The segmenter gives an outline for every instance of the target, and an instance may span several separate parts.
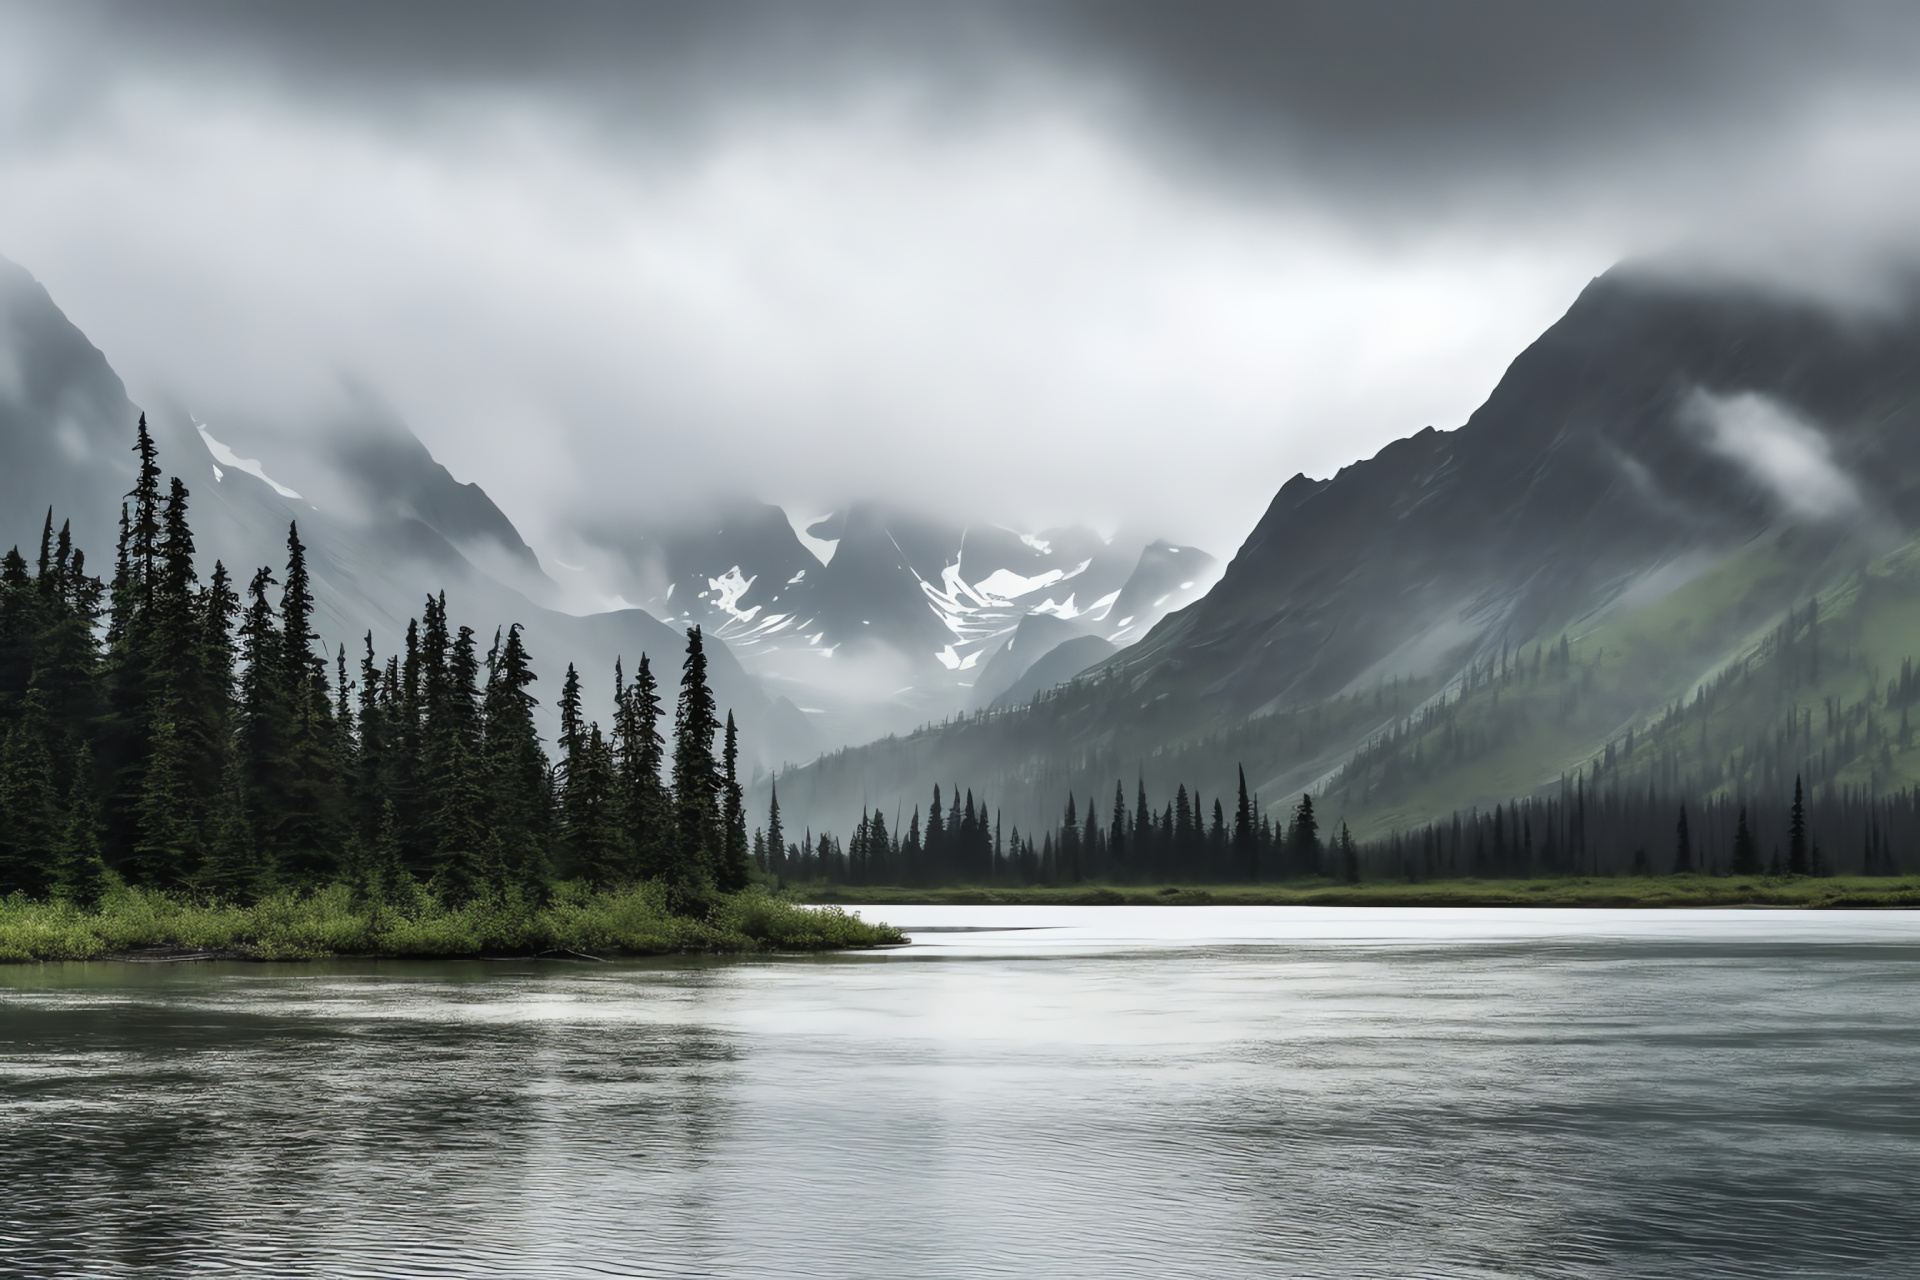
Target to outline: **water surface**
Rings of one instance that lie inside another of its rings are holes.
[[[0,1273],[24,1275],[1086,1277],[1912,1276],[1920,1216],[1920,913],[1536,911],[1458,909],[891,907],[862,912],[910,927],[913,947],[845,957],[615,963],[53,965],[0,968]]]

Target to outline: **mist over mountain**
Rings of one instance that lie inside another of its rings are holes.
[[[587,525],[585,539],[599,551],[592,569],[542,559],[480,485],[458,482],[392,411],[370,396],[352,392],[333,408],[296,426],[238,418],[200,421],[186,405],[159,404],[148,415],[166,468],[188,482],[203,561],[223,560],[242,581],[256,565],[282,562],[288,523],[297,520],[313,566],[322,638],[357,662],[367,632],[381,653],[393,652],[429,592],[447,591],[451,616],[483,633],[518,621],[526,627],[548,713],[568,661],[579,665],[588,690],[611,686],[613,660],[649,654],[670,692],[689,626],[700,625],[710,637],[715,691],[739,714],[751,761],[762,769],[809,760],[823,748],[867,741],[989,703],[1060,645],[1096,638],[1042,669],[1049,681],[1065,679],[1202,591],[1216,568],[1206,553],[1124,533],[1107,538],[1079,526],[1029,533],[922,517],[902,507],[860,502],[809,524],[805,539],[781,508],[743,497]],[[110,570],[121,500],[133,484],[132,426],[140,413],[110,365],[26,271],[0,260],[0,491],[5,517],[0,536],[31,552],[50,504],[99,572]],[[1051,623],[1047,644],[1008,645],[1023,621]]]
[[[1023,824],[1054,821],[1069,789],[1109,798],[1117,778],[1163,793],[1180,781],[1214,795],[1232,787],[1238,765],[1269,800],[1317,788],[1333,812],[1372,832],[1534,792],[1598,762],[1648,767],[1647,736],[1733,671],[1753,679],[1805,630],[1813,597],[1826,656],[1817,691],[1784,674],[1665,760],[1707,790],[1754,777],[1768,731],[1817,703],[1836,736],[1830,748],[1810,738],[1797,767],[1825,783],[1882,785],[1920,775],[1920,760],[1872,755],[1872,733],[1840,736],[1846,715],[1890,717],[1883,681],[1920,647],[1919,622],[1865,608],[1862,584],[1900,580],[1920,513],[1920,308],[1910,290],[1899,305],[1852,313],[1763,288],[1620,267],[1590,284],[1563,318],[1522,353],[1463,428],[1420,431],[1325,479],[1289,479],[1209,593],[1036,706],[832,757],[780,783],[792,820],[843,826],[859,799],[912,806],[937,783],[971,786]],[[1525,683],[1558,660],[1564,687]]]
[[[1107,537],[1080,525],[1025,533],[986,523],[964,524],[919,514],[903,505],[861,502],[814,520],[793,520],[778,506],[736,497],[663,519],[640,512],[624,523],[590,525],[585,536],[603,555],[595,561],[620,595],[678,626],[699,625],[722,639],[766,686],[806,709],[826,742],[861,742],[990,703],[1051,649],[1077,637],[1098,637],[1107,648],[1137,640],[1163,615],[1198,597],[1218,568],[1205,552],[1123,532]],[[1102,655],[1083,648],[1086,660],[1057,676],[1063,681]]]
[[[536,691],[550,716],[567,662],[577,663],[589,690],[604,686],[611,701],[613,661],[651,655],[666,690],[677,685],[683,634],[637,607],[581,618],[538,605],[520,585],[537,586],[540,566],[505,516],[477,486],[459,484],[403,429],[380,419],[344,426],[313,446],[334,468],[300,464],[281,475],[180,410],[148,415],[165,470],[186,480],[203,571],[219,558],[243,584],[257,565],[283,565],[288,525],[298,520],[318,600],[316,627],[329,651],[343,645],[356,664],[368,631],[381,654],[396,652],[427,594],[445,590],[451,617],[488,637],[495,627],[524,623],[540,681]],[[109,364],[25,270],[0,259],[0,538],[32,556],[50,505],[56,525],[67,520],[92,573],[111,575],[120,504],[133,483],[132,431],[140,413]],[[799,711],[768,696],[721,644],[710,646],[711,680],[721,703],[740,714],[751,755],[765,766],[812,755],[819,741]]]

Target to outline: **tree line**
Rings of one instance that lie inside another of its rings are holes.
[[[1838,785],[1809,789],[1796,777],[1790,798],[1739,793],[1702,796],[1612,785],[1599,767],[1562,780],[1557,792],[1454,813],[1446,819],[1361,843],[1343,821],[1325,834],[1311,794],[1302,794],[1278,823],[1247,793],[1243,770],[1232,810],[1216,797],[1210,811],[1183,784],[1161,809],[1150,807],[1142,784],[1130,804],[1121,783],[1107,812],[1069,796],[1060,822],[1041,832],[1002,831],[998,816],[954,788],[948,809],[936,787],[924,825],[917,806],[904,827],[878,810],[863,816],[846,842],[825,833],[781,846],[776,787],[768,845],[757,831],[754,860],[769,873],[786,881],[915,886],[970,884],[1025,886],[1086,883],[1250,883],[1308,878],[1433,880],[1636,875],[1784,876],[1899,875],[1920,862],[1920,789],[1882,795]]]
[[[369,633],[354,672],[342,645],[329,663],[316,646],[314,592],[297,524],[289,524],[283,577],[262,566],[240,590],[221,562],[200,580],[184,482],[164,479],[144,415],[136,431],[137,479],[124,504],[111,578],[91,575],[83,552],[49,510],[33,564],[15,547],[0,559],[0,891],[96,903],[116,878],[143,887],[248,903],[280,888],[305,889],[344,879],[378,899],[432,898],[454,907],[490,896],[542,901],[557,879],[578,879],[596,888],[655,878],[677,910],[698,911],[712,894],[744,889],[751,873],[735,720],[714,703],[700,629],[689,630],[669,742],[656,678],[644,653],[630,678],[616,661],[612,715],[606,728],[586,715],[580,675],[570,664],[558,701],[560,736],[551,760],[535,727],[534,675],[520,625],[497,630],[483,652],[474,629],[450,622],[443,592],[409,622],[402,652],[380,658]]]
[[[808,831],[799,842],[783,844],[775,784],[766,831],[756,832],[755,863],[783,881],[916,886],[953,884],[1054,885],[1091,881],[1116,883],[1161,881],[1238,883],[1320,876],[1359,880],[1363,851],[1342,821],[1338,832],[1323,840],[1312,796],[1304,793],[1280,823],[1262,811],[1257,795],[1250,795],[1242,769],[1231,809],[1217,796],[1208,808],[1198,791],[1181,784],[1162,807],[1150,806],[1144,782],[1136,780],[1133,798],[1117,780],[1110,808],[1069,795],[1060,822],[1045,831],[1004,829],[997,812],[954,787],[945,806],[936,785],[923,823],[918,805],[903,824],[897,813],[891,825],[882,810],[864,814],[847,840]]]

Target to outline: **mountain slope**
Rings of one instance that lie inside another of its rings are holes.
[[[1320,786],[1361,826],[1404,824],[1554,783],[1736,661],[1748,661],[1768,629],[1817,592],[1834,592],[1907,541],[1920,515],[1920,324],[1913,306],[1854,316],[1753,289],[1700,285],[1619,269],[1594,282],[1558,323],[1523,353],[1462,429],[1419,432],[1326,480],[1290,479],[1211,591],[1035,709],[929,732],[782,781],[782,801],[795,820],[845,825],[848,778],[860,774],[868,796],[919,796],[935,782],[956,780],[1006,799],[1009,819],[1052,821],[1068,787],[1110,795],[1117,776],[1224,791],[1238,762],[1269,796]],[[1429,768],[1423,787],[1347,786],[1338,773],[1358,750],[1401,732],[1444,699],[1491,698],[1522,656],[1557,650],[1562,634],[1586,695],[1572,712],[1505,720],[1497,744],[1449,740],[1454,766]]]
[[[1087,634],[1122,642],[1136,638],[1168,611],[1197,597],[1214,573],[1215,561],[1199,550],[1068,526],[1024,534],[994,525],[943,520],[880,503],[857,503],[809,525],[805,544],[780,507],[737,497],[674,513],[645,513],[593,523],[581,531],[615,591],[679,625],[701,624],[728,643],[757,677],[811,711],[820,732],[832,742],[861,742],[992,701],[1039,653],[1020,661],[1009,650],[1019,629],[1036,623],[1058,624],[1056,641]]]
[[[284,565],[288,524],[297,520],[309,557],[317,600],[316,627],[329,649],[344,645],[354,667],[368,631],[381,654],[395,652],[429,592],[446,591],[451,619],[490,637],[494,626],[524,624],[549,719],[567,662],[579,664],[595,716],[609,714],[614,658],[623,657],[630,672],[642,651],[652,656],[667,699],[672,697],[685,644],[682,633],[636,608],[581,619],[543,607],[488,569],[514,565],[514,581],[537,581],[540,567],[511,523],[476,485],[460,485],[398,424],[374,421],[327,435],[328,447],[340,449],[340,473],[288,472],[243,457],[182,413],[149,415],[164,470],[185,480],[203,573],[221,558],[241,585],[260,564]],[[92,573],[110,576],[122,496],[132,487],[134,426],[141,413],[108,363],[25,270],[0,258],[0,546],[18,544],[31,557],[50,503],[57,522],[69,519]],[[796,708],[767,694],[722,644],[709,645],[711,681],[722,705],[738,711],[749,759],[768,766],[814,754],[818,741]]]

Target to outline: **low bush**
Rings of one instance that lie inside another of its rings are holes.
[[[250,905],[220,903],[120,886],[112,888],[93,911],[62,901],[30,900],[18,894],[0,901],[0,961],[85,960],[160,948],[274,960],[344,956],[436,958],[569,952],[600,956],[868,948],[905,941],[898,930],[861,921],[838,908],[807,908],[758,888],[714,900],[705,919],[673,914],[659,885],[650,884],[594,893],[577,884],[562,884],[546,903],[530,903],[513,892],[451,909],[420,894],[401,904],[360,901],[346,884],[305,893],[284,892]]]

